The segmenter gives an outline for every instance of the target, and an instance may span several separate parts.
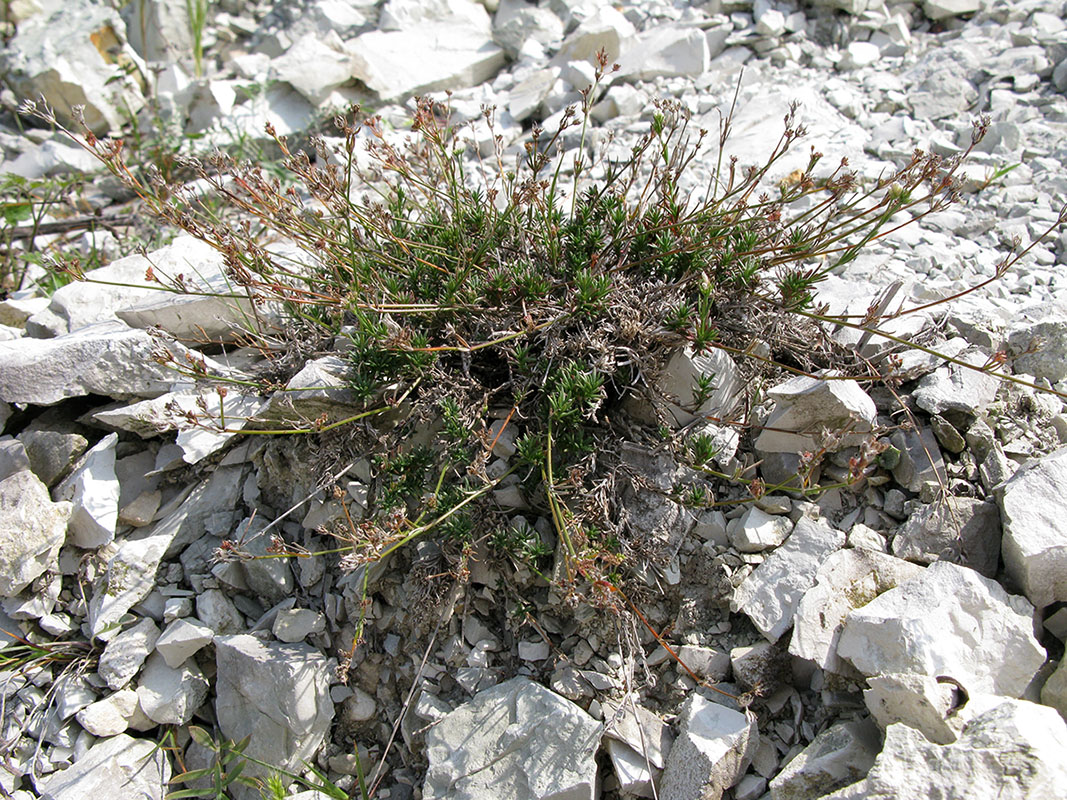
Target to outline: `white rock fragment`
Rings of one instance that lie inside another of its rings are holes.
[[[140,707],[147,717],[158,724],[171,725],[183,725],[189,722],[196,711],[207,699],[209,684],[201,669],[192,661],[187,660],[175,668],[169,666],[160,652],[150,655],[139,678],[136,690]]]
[[[89,625],[94,637],[106,640],[115,634],[117,625],[128,610],[148,596],[155,585],[156,571],[167,548],[174,536],[170,534],[153,534],[151,529],[143,529],[116,544],[115,552],[108,561],[106,571],[94,581],[92,597],[89,604]]]
[[[735,591],[731,603],[731,610],[745,613],[769,641],[776,641],[793,623],[794,614],[804,594],[814,583],[818,569],[829,555],[844,546],[845,534],[832,528],[826,521],[802,517],[796,524],[790,537],[753,571]]]
[[[852,611],[865,605],[882,593],[922,574],[923,568],[881,552],[865,549],[844,549],[831,554],[817,570],[814,586],[807,590],[799,604],[794,621],[794,629],[788,651],[793,655],[810,660],[828,672],[841,672],[843,666],[837,654],[838,640],[845,620]]]
[[[1067,528],[1063,525],[1067,514],[1067,446],[1024,465],[995,493],[1001,509],[1003,527],[1002,554],[1006,571],[1038,609],[1055,602],[1067,600]]]
[[[844,70],[857,69],[871,65],[877,62],[881,56],[881,51],[874,43],[857,41],[848,44],[843,58],[838,63],[838,69]]]
[[[7,86],[19,97],[36,99],[42,96],[68,126],[78,129],[71,112],[75,106],[83,106],[85,124],[98,135],[121,129],[126,123],[128,114],[136,114],[146,103],[142,90],[146,72],[143,62],[125,39],[126,24],[113,8],[84,0],[73,0],[48,14],[39,14],[18,25],[17,33],[5,46],[0,62]]]
[[[913,513],[899,529],[892,542],[891,551],[899,558],[927,564],[937,560],[945,560],[971,567],[987,577],[994,577],[1000,560],[1001,544],[1001,528],[999,511],[992,501],[983,502],[974,498],[948,497],[936,501]]]
[[[714,348],[699,354],[688,347],[676,352],[668,364],[656,388],[663,399],[658,405],[675,419],[678,425],[688,425],[697,417],[712,418],[729,418],[736,402],[740,386],[737,368],[730,356],[722,351]],[[706,390],[701,387],[702,381],[707,383]]]
[[[214,636],[214,631],[209,627],[195,620],[182,618],[174,620],[162,633],[156,642],[155,649],[163,658],[168,666],[176,669],[189,658],[211,642]]]
[[[854,380],[828,380],[803,376],[796,376],[770,389],[767,394],[776,404],[755,444],[757,449],[764,452],[800,453],[807,451],[817,452],[827,443],[831,452],[846,447],[860,445],[872,429],[877,412],[874,403]]]
[[[106,436],[85,454],[73,471],[56,489],[55,495],[58,499],[69,501],[74,505],[68,527],[68,543],[84,549],[94,549],[114,540],[118,519],[120,486],[115,473],[117,433]]]
[[[139,800],[163,800],[167,792],[171,774],[171,769],[166,749],[159,746],[157,742],[132,738],[124,733],[99,741],[71,766],[39,779],[36,786],[40,800],[73,800],[77,798],[135,798]]]
[[[678,724],[679,732],[667,758],[659,790],[659,796],[679,800],[718,800],[724,791],[737,783],[751,762],[758,743],[758,736],[755,718],[707,700],[695,694],[687,698],[679,713]]]
[[[0,398],[8,402],[51,405],[71,397],[95,394],[117,397],[155,397],[169,390],[176,374],[153,359],[161,346],[145,332],[132,329],[120,322],[104,322],[85,327],[74,333],[50,339],[21,339],[16,342],[0,342]],[[188,350],[176,342],[168,345],[181,364]]]
[[[709,63],[709,51],[706,37],[700,29],[689,27],[663,25],[640,34],[624,46],[618,60],[620,69],[616,76],[623,79],[646,81],[661,77],[685,77],[696,78],[707,72]]]
[[[800,753],[788,763],[770,783],[769,787],[772,800],[807,800],[818,797],[862,779],[873,764],[880,749],[880,737],[877,727],[868,721],[862,722],[847,722],[835,724],[823,731]]]
[[[282,642],[291,643],[302,641],[308,636],[325,630],[325,619],[322,614],[305,608],[284,610],[279,612],[272,626],[273,635]]]
[[[142,618],[133,626],[113,636],[107,643],[99,659],[98,673],[112,690],[119,690],[126,686],[137,673],[153,649],[160,634],[159,628],[151,618]]]
[[[1001,382],[999,379],[979,370],[990,361],[986,354],[972,348],[959,354],[955,358],[976,368],[972,369],[952,362],[921,378],[914,392],[916,404],[932,414],[956,413],[973,417],[981,413],[994,399]]]
[[[53,503],[45,486],[30,470],[22,470],[0,480],[0,597],[13,597],[48,569],[54,568],[57,556],[66,536],[67,526],[73,507],[69,502]]]
[[[270,69],[273,76],[290,84],[313,105],[319,105],[326,101],[334,89],[352,79],[352,57],[345,49],[345,45],[336,31],[330,30],[325,35],[318,33],[309,33],[299,38],[283,55],[272,60]]]
[[[632,23],[619,11],[608,5],[601,5],[572,32],[567,36],[552,63],[560,64],[572,61],[592,61],[598,50],[604,50],[610,63],[618,60],[624,44],[634,36],[636,31]]]
[[[979,11],[982,6],[981,0],[923,0],[922,7],[924,12],[928,18],[935,21],[954,16],[973,13]]]
[[[123,689],[87,706],[79,711],[75,718],[84,729],[95,736],[102,737],[114,736],[126,731],[138,705],[138,697],[136,691],[129,689]]]
[[[1041,691],[1041,703],[1058,711],[1063,718],[1067,721],[1067,660],[1063,660],[1052,674],[1046,681]]]
[[[866,778],[858,783],[827,796],[823,800],[887,800],[891,798],[966,798],[970,800],[1032,800],[1067,797],[1067,764],[1061,756],[1067,749],[1067,725],[1052,709],[1020,700],[1005,700],[969,721],[956,742],[944,746],[930,742],[918,731],[901,724],[891,725],[887,730],[883,748]]]
[[[874,719],[883,730],[893,724],[902,723],[921,732],[928,739],[939,744],[947,744],[956,740],[958,735],[954,726],[949,723],[948,718],[958,700],[956,686],[947,682],[940,682],[933,676],[910,673],[891,673],[867,678],[869,688],[864,691],[864,700]]]
[[[471,800],[488,797],[518,797],[510,787],[522,786],[522,797],[531,800],[593,800],[597,787],[595,755],[599,744],[599,724],[579,707],[521,676],[483,691],[436,723],[426,734],[428,768],[422,793],[426,800]]]
[[[467,25],[434,23],[418,25],[402,31],[372,31],[361,35],[348,44],[353,56],[353,73],[383,100],[392,100],[439,90],[463,88],[480,84],[493,77],[505,62],[504,50],[494,43],[489,33]],[[411,53],[433,53],[433,58],[412,58]]]
[[[998,584],[972,570],[947,562],[935,562],[916,578],[882,594],[848,616],[838,642],[838,656],[849,660],[866,676],[894,673],[916,673],[935,676],[948,676],[960,682],[969,691],[1020,697],[1045,659],[1045,652],[1033,635],[1034,609],[1025,598],[1007,594]]]
[[[793,524],[788,517],[771,515],[756,507],[752,507],[734,524],[727,526],[727,535],[731,544],[740,552],[746,553],[759,552],[778,546],[787,539],[793,528]]]
[[[226,737],[236,740],[252,735],[247,754],[285,770],[298,769],[305,759],[310,759],[322,743],[332,721],[334,710],[329,695],[327,661],[318,650],[303,644],[265,643],[249,635],[219,636],[215,638],[217,675],[215,707],[220,729]],[[264,769],[250,765],[249,774],[263,775]]]

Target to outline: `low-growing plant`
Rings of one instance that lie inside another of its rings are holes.
[[[170,183],[159,172],[146,179],[130,167],[122,142],[82,133],[75,138],[141,199],[147,211],[211,244],[224,256],[228,277],[255,308],[283,308],[286,323],[249,330],[246,336],[274,365],[258,389],[267,394],[285,383],[277,365],[296,339],[303,353],[343,351],[349,363],[349,388],[367,410],[339,421],[323,418],[299,431],[314,434],[358,419],[351,436],[352,453],[374,453],[376,474],[367,516],[340,531],[343,569],[362,569],[366,595],[368,568],[415,539],[436,531],[445,546],[465,548],[482,536],[507,553],[543,557],[536,541],[506,530],[494,498],[514,480],[533,511],[549,520],[559,542],[555,579],[569,603],[585,598],[635,610],[618,585],[628,557],[658,552],[622,522],[618,441],[664,439],[680,460],[736,490],[720,499],[695,483],[678,498],[700,507],[752,501],[774,487],[814,496],[824,488],[810,482],[812,454],[791,483],[769,488],[748,469],[714,470],[707,464],[716,454],[711,441],[677,434],[673,399],[656,388],[670,358],[684,348],[697,355],[719,349],[740,359],[747,378],[785,373],[893,381],[891,366],[877,367],[823,334],[823,322],[910,344],[878,328],[879,321],[918,310],[873,308],[862,318],[832,317],[815,303],[814,288],[880,237],[958,201],[961,165],[989,124],[979,119],[966,152],[949,158],[920,150],[893,172],[865,181],[843,160],[823,170],[824,155],[811,147],[804,167],[775,184],[771,170],[806,135],[795,105],[784,118],[781,138],[762,164],[748,167],[725,155],[733,113],[723,116],[716,136],[694,128],[687,108],[671,100],[656,101],[647,132],[626,149],[609,141],[592,149],[586,126],[591,102],[609,68],[601,53],[593,85],[551,132],[534,125],[517,152],[503,148],[491,107],[472,123],[498,142],[493,154],[483,157],[467,126],[452,126],[448,101],[418,100],[409,132],[392,131],[380,117],[337,116],[337,137],[313,136],[304,150],[268,129],[283,154],[287,180],[218,152],[204,159],[181,159],[196,185]],[[299,260],[282,259],[265,247],[272,238],[292,242],[304,252]],[[717,376],[703,375],[693,388],[697,408],[718,388]],[[842,486],[860,479],[880,456],[858,455]],[[723,415],[711,421],[750,430],[748,417]],[[493,466],[503,436],[514,442],[514,455]],[[1026,250],[1005,255],[998,276],[1010,268]],[[715,143],[718,155],[705,169],[707,147]],[[26,108],[56,125],[47,108]],[[253,430],[281,433],[256,420]]]

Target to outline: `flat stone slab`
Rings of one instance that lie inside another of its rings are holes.
[[[429,764],[423,791],[425,800],[593,800],[597,795],[597,768],[595,757],[600,741],[599,723],[578,706],[526,678],[518,677],[483,691],[439,721],[425,734]]]

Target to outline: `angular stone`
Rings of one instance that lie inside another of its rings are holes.
[[[867,676],[909,672],[937,677],[944,675],[959,681],[968,691],[1020,697],[1045,659],[1045,652],[1033,635],[1033,608],[1025,598],[1007,594],[1000,585],[967,568],[939,560],[925,569],[922,575],[878,596],[872,601],[848,615],[836,651]]]
[[[825,446],[831,452],[844,448],[861,444],[872,429],[877,412],[874,403],[854,380],[827,380],[805,376],[795,376],[769,390],[768,395],[776,404],[755,444],[757,449],[764,452],[802,453],[806,451],[817,452]]]
[[[127,115],[137,113],[146,102],[142,90],[146,73],[143,62],[126,41],[126,25],[113,8],[84,0],[72,0],[56,10],[33,16],[18,25],[16,34],[6,45],[0,58],[0,70],[5,76],[5,83],[18,97],[36,99],[42,96],[67,126],[77,130],[79,126],[71,114],[75,106],[82,106],[85,124],[97,135],[119,130],[127,123]]]
[[[917,406],[933,414],[951,414],[973,417],[981,413],[994,399],[1000,384],[1000,379],[986,373],[950,362],[922,378],[913,393]],[[988,356],[980,351],[971,349],[957,355],[957,359],[980,369],[989,362]]]
[[[1001,509],[1003,528],[1002,553],[1006,571],[1036,608],[1042,608],[1054,602],[1067,600],[1067,527],[1063,524],[1067,516],[1067,446],[1024,465],[995,493]]]
[[[928,18],[935,21],[954,16],[973,13],[979,11],[982,6],[981,0],[923,0],[922,6],[924,12]]]
[[[1041,704],[1054,708],[1067,721],[1067,660],[1063,660],[1041,688]]]
[[[805,592],[814,584],[819,566],[834,552],[845,544],[845,534],[832,528],[826,521],[801,517],[789,538],[757,567],[735,591],[731,603],[731,610],[744,612],[769,641],[775,641],[793,624],[794,614]]]
[[[309,33],[296,40],[285,54],[272,60],[270,67],[272,74],[278,79],[287,82],[314,105],[319,105],[326,101],[333,90],[353,78],[352,56],[345,51],[345,44],[334,30],[325,34]]]
[[[805,749],[789,762],[770,783],[771,800],[806,800],[824,795],[834,790],[851,784],[864,777],[874,763],[881,745],[878,728],[869,721],[838,723],[821,732]]]
[[[0,342],[0,398],[8,402],[51,405],[68,398],[94,394],[116,397],[152,397],[165,393],[175,379],[175,373],[153,359],[161,345],[143,331],[132,329],[120,322],[104,322],[85,327],[74,333],[50,339],[21,339],[16,342]],[[173,342],[169,347],[182,364],[187,349]]]
[[[80,434],[49,430],[24,430],[18,437],[25,447],[31,470],[50,488],[69,471],[74,461],[88,449],[88,440]]]
[[[728,525],[727,532],[730,543],[740,552],[747,553],[758,552],[781,545],[792,531],[793,525],[788,517],[771,515],[753,506],[734,524]]]
[[[634,750],[655,769],[662,769],[674,741],[673,733],[660,717],[642,706],[629,702],[620,703],[607,700],[604,704],[604,717],[608,724],[604,736],[609,740],[614,740],[624,743]]]
[[[196,621],[182,618],[174,620],[163,632],[159,637],[156,643],[155,650],[161,655],[168,666],[176,669],[189,658],[211,642],[214,636],[214,632],[211,628]]]
[[[237,741],[251,734],[247,753],[264,762],[290,771],[299,769],[304,760],[311,758],[322,743],[332,721],[334,710],[329,695],[328,663],[318,650],[303,644],[267,644],[250,635],[216,636],[217,685],[216,713],[223,736]],[[264,768],[249,764],[247,770],[250,775],[264,775]]]
[[[922,574],[922,568],[884,553],[867,549],[844,549],[831,554],[817,570],[814,587],[807,590],[799,604],[794,621],[794,629],[788,651],[793,655],[810,660],[826,671],[838,673],[845,669],[837,654],[838,641],[844,623],[850,612],[864,606],[882,593]]]
[[[428,765],[423,791],[425,800],[471,800],[488,797],[536,800],[594,800],[597,786],[596,752],[599,744],[599,724],[579,707],[521,676],[483,691],[436,723],[426,734]]]
[[[169,667],[162,654],[157,652],[150,655],[139,678],[136,690],[141,710],[154,722],[165,725],[183,725],[189,722],[196,711],[207,699],[209,684],[199,667],[192,661],[186,661],[176,668]]]
[[[55,495],[58,499],[70,501],[74,506],[68,527],[68,543],[84,549],[94,549],[114,540],[118,518],[119,484],[115,472],[117,433],[106,436],[86,453],[69,477],[56,488]]]
[[[891,437],[891,443],[900,453],[899,461],[892,471],[897,483],[912,492],[918,492],[923,484],[930,482],[946,486],[946,475],[944,461],[936,438],[929,427],[923,425],[919,431],[912,429],[894,431]]]
[[[217,589],[209,589],[196,596],[196,609],[197,617],[217,634],[235,634],[243,632],[245,628],[244,618],[231,599],[224,593]]]
[[[618,78],[645,81],[661,77],[699,77],[708,71],[709,53],[707,39],[701,30],[690,27],[665,25],[655,27],[640,34],[626,44],[618,60],[620,68]]]
[[[423,24],[401,31],[372,31],[361,35],[348,44],[353,56],[354,74],[383,100],[393,100],[438,90],[457,89],[478,85],[492,78],[505,63],[505,51],[493,42],[489,33],[465,25]],[[433,59],[412,59],[411,53],[434,53]]]
[[[1001,546],[1001,527],[999,510],[993,502],[961,497],[947,497],[926,506],[915,512],[901,527],[892,541],[891,552],[899,558],[925,565],[941,559],[969,567],[990,578],[995,576],[999,562]]]
[[[94,581],[92,597],[89,604],[89,625],[94,637],[106,640],[115,634],[117,625],[130,608],[145,599],[154,587],[159,564],[173,537],[167,534],[153,534],[151,529],[144,529],[118,542],[103,574]]]
[[[1067,749],[1067,727],[1054,710],[1021,700],[1006,700],[970,720],[957,741],[943,746],[930,742],[918,731],[901,724],[891,725],[887,730],[883,748],[866,778],[858,783],[827,796],[822,800],[887,800],[891,798],[965,798],[975,800],[1062,798],[1067,781],[1067,764],[1061,756]]]
[[[659,796],[676,800],[719,800],[724,791],[737,783],[751,762],[758,743],[758,736],[755,718],[707,700],[700,695],[692,694],[685,702],[680,710],[678,720],[679,734],[668,755],[660,785]]]
[[[867,678],[869,688],[864,691],[864,700],[875,721],[884,729],[895,723],[902,723],[921,732],[928,739],[939,744],[947,744],[957,740],[957,731],[947,720],[960,699],[953,684],[939,681],[933,676],[910,673],[891,673]]]
[[[39,779],[36,786],[40,800],[73,800],[77,798],[129,798],[139,800],[164,800],[172,772],[166,750],[155,741],[136,739],[123,733],[97,742],[71,766]]]
[[[126,686],[137,673],[153,649],[160,634],[159,628],[151,618],[143,618],[133,626],[113,636],[107,643],[99,659],[98,672],[112,690],[119,690]]]
[[[123,689],[83,708],[76,715],[76,720],[87,731],[95,736],[102,737],[112,736],[125,732],[129,726],[129,722],[138,706],[138,697],[135,691],[128,689]]]
[[[663,400],[657,404],[674,417],[679,426],[690,424],[698,417],[716,421],[730,418],[740,389],[739,377],[736,365],[727,353],[714,348],[698,355],[690,348],[686,348],[676,352],[669,362],[656,388]],[[710,379],[710,389],[698,405],[700,381]]]
[[[601,5],[566,38],[557,55],[553,60],[553,64],[561,64],[572,61],[591,61],[599,50],[604,50],[610,63],[618,60],[623,46],[635,33],[635,28],[623,14],[609,5]]]
[[[314,633],[319,633],[325,630],[325,619],[322,614],[305,608],[297,609],[295,608],[279,612],[272,626],[272,632],[279,641],[290,643],[302,641],[308,636]]]
[[[0,597],[13,597],[46,571],[55,568],[57,556],[66,536],[67,526],[73,507],[69,502],[53,503],[45,485],[30,470],[22,470],[0,481]]]

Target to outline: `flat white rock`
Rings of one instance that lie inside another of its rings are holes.
[[[578,706],[526,678],[518,677],[478,693],[472,700],[451,712],[426,732],[428,767],[422,794],[428,800],[590,800],[596,796],[597,780],[596,752],[599,746],[599,724]]]
[[[36,785],[40,800],[73,800],[77,798],[127,798],[139,800],[163,800],[167,792],[172,769],[165,749],[155,741],[133,738],[123,733],[98,741],[70,767],[39,779]]]
[[[900,798],[965,798],[969,800],[1064,800],[1067,796],[1067,763],[1062,756],[1067,750],[1067,726],[1054,710],[1024,701],[1006,699],[969,721],[956,742],[945,745],[933,744],[918,731],[903,724],[891,725],[887,730],[883,748],[865,779],[828,796],[822,800],[896,800]]]
[[[1046,654],[1033,635],[1034,608],[1025,598],[1008,594],[999,584],[966,567],[939,561],[927,567],[923,574],[888,591],[848,615],[836,651],[867,676],[912,672],[936,677],[944,675],[959,681],[967,691],[1020,697],[1045,660]]]
[[[106,436],[83,456],[73,471],[56,489],[55,495],[58,499],[70,501],[74,506],[68,527],[68,543],[84,549],[94,549],[114,540],[118,520],[120,487],[115,471],[118,435],[113,433]]]
[[[676,800],[702,800],[721,797],[722,793],[740,780],[751,761],[759,740],[755,717],[709,701],[694,693],[685,702],[680,710],[678,720],[679,733],[668,755],[659,788],[659,796]]]
[[[735,591],[731,603],[731,610],[745,613],[769,641],[776,641],[792,625],[796,610],[805,592],[814,584],[819,566],[834,552],[845,544],[845,533],[832,528],[826,521],[801,517],[789,538],[760,564]]]
[[[1067,516],[1067,446],[1024,465],[996,493],[1001,509],[1003,529],[1002,554],[1006,571],[1036,607],[1042,608],[1054,602],[1067,600],[1067,527],[1063,524]]]
[[[794,629],[788,651],[793,655],[810,660],[826,671],[839,673],[844,667],[837,654],[838,640],[845,620],[852,611],[865,605],[882,593],[922,574],[923,568],[881,552],[864,549],[843,549],[831,554],[817,570],[814,586],[807,590],[799,604],[794,621]]]
[[[45,485],[30,470],[22,470],[0,480],[0,597],[13,597],[47,570],[54,568],[59,551],[66,538],[67,526],[73,507],[68,501],[53,503]]]

